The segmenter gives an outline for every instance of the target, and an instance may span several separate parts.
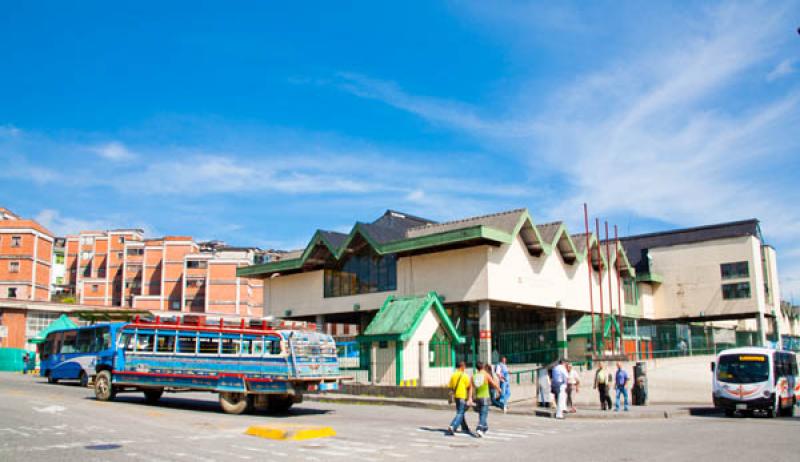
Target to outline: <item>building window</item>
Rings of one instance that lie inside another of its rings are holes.
[[[13,287],[7,289],[7,298],[17,298],[17,288]]]
[[[86,245],[92,245],[94,242],[94,238],[92,237],[82,237],[81,240],[81,244]]]
[[[638,291],[636,285],[636,283],[634,279],[627,278],[623,280],[623,284],[624,300],[626,304],[631,305],[638,305]]]
[[[196,260],[191,260],[187,261],[187,268],[194,269],[202,269],[207,268],[207,261],[203,260],[198,261]]]
[[[144,251],[144,249],[140,248],[130,248],[128,249],[127,250],[127,255],[132,256],[139,256],[143,255]]]
[[[95,284],[94,283],[91,287],[92,292],[97,292],[99,289],[99,285]]]
[[[9,272],[12,273],[18,273],[20,269],[20,262],[16,261],[10,261],[9,264]]]
[[[12,236],[11,239],[11,247],[20,247],[22,238],[21,236]]]
[[[63,285],[64,283],[64,278],[60,276],[58,277],[56,277],[56,285]]]
[[[91,265],[84,266],[81,270],[83,277],[90,277],[91,275]]]
[[[63,254],[56,254],[55,263],[58,264],[64,264],[65,258]]]
[[[326,269],[324,273],[324,297],[330,297],[344,296],[396,290],[396,255],[392,254],[381,256],[374,253],[368,246],[364,251],[351,257],[338,269]]]
[[[750,298],[750,286],[749,282],[744,282],[740,283],[722,284],[722,297],[727,300],[734,299],[741,299]]]
[[[747,260],[742,262],[724,263],[720,265],[721,275],[722,279],[749,278],[749,269]]]
[[[125,238],[124,236],[120,236],[118,239],[118,242],[122,244],[123,243],[125,242]]]
[[[171,304],[171,309],[174,310],[180,310],[181,306],[180,305],[180,301],[172,301]]]
[[[117,252],[117,258],[122,259],[123,257],[123,252]]]

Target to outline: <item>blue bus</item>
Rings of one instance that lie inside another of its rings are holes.
[[[337,390],[340,379],[335,342],[331,336],[310,330],[290,329],[284,324],[273,328],[264,321],[253,320],[246,324],[244,320],[232,325],[220,319],[218,323],[208,323],[203,316],[185,316],[167,320],[135,320],[121,328],[115,348],[99,353],[96,365],[95,395],[98,400],[110,401],[120,392],[143,392],[147,402],[156,403],[164,392],[203,391],[218,393],[221,407],[226,413],[239,414],[249,409],[264,409],[282,413],[301,400],[305,391]]]
[[[44,342],[39,345],[38,350],[40,358],[40,375],[47,378],[49,383],[56,383],[60,380],[78,380],[82,386],[87,386],[91,377],[95,375],[96,358],[100,354],[113,350],[116,337],[119,330],[126,323],[106,323],[74,328],[56,330],[48,333]]]

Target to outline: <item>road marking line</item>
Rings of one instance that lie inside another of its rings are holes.
[[[0,431],[6,431],[14,434],[18,434],[25,437],[30,437],[31,435],[27,433],[11,428],[0,428]]]

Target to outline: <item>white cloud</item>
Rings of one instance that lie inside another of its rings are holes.
[[[780,62],[767,74],[766,79],[769,83],[791,74],[796,71],[794,65],[796,61],[795,59],[785,59]]]
[[[792,252],[800,218],[800,194],[792,168],[785,168],[800,148],[796,128],[800,123],[800,87],[778,95],[754,98],[741,91],[742,86],[764,83],[758,72],[775,54],[785,37],[787,5],[767,8],[745,4],[724,4],[685,21],[687,25],[673,22],[663,40],[636,48],[638,53],[605,63],[593,72],[563,84],[534,110],[511,119],[480,117],[481,108],[407,94],[391,82],[377,82],[362,76],[344,76],[352,82],[347,89],[356,95],[381,101],[429,120],[432,124],[445,125],[492,145],[499,145],[514,152],[534,170],[557,172],[568,184],[559,198],[554,198],[543,216],[564,218],[565,211],[578,209],[585,200],[598,215],[627,214],[682,225],[691,225],[753,217],[761,218],[767,238],[784,245],[778,251]],[[800,286],[800,268],[783,264],[784,290]],[[784,63],[772,71],[776,78],[792,66]],[[521,95],[516,100],[530,100],[530,95]]]
[[[120,161],[127,161],[135,159],[137,156],[132,152],[122,143],[115,141],[96,146],[91,147],[90,151],[107,160],[119,162]]]

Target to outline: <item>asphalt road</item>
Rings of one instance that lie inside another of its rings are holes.
[[[450,412],[386,406],[302,403],[283,416],[253,415],[228,416],[219,410],[215,395],[199,393],[165,395],[157,406],[146,405],[140,394],[120,395],[115,402],[97,402],[89,389],[67,384],[51,385],[37,377],[0,372],[0,461],[144,460],[151,461],[273,460],[277,459],[318,461],[357,460],[530,460],[622,461],[633,460],[675,461],[705,458],[712,460],[798,460],[800,452],[800,418],[785,419],[704,417],[634,420],[595,420],[577,419],[561,421],[529,416],[491,414],[489,437],[478,439],[463,435],[445,436],[443,431],[452,416]],[[330,425],[337,433],[336,437],[302,441],[273,441],[243,434],[249,425]],[[474,426],[478,415],[469,413],[469,423]]]

